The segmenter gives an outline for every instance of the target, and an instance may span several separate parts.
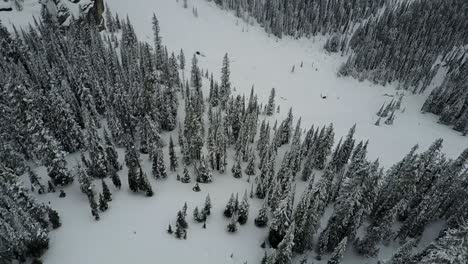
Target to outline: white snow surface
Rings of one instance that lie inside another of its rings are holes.
[[[278,102],[282,112],[274,117],[281,121],[289,107],[293,107],[295,119],[301,115],[303,127],[334,123],[337,140],[356,122],[357,126],[356,138],[369,140],[369,158],[380,158],[381,163],[387,167],[401,159],[416,142],[424,150],[437,138],[444,138],[444,150],[450,158],[456,156],[467,146],[468,140],[446,126],[437,124],[435,116],[428,114],[422,115],[419,110],[427,95],[406,94],[402,108],[406,108],[405,113],[398,113],[393,126],[373,126],[377,118],[376,113],[384,101],[392,100],[383,94],[395,94],[395,84],[385,87],[349,78],[338,78],[335,73],[346,57],[326,54],[322,48],[325,38],[303,39],[293,39],[286,37],[280,40],[266,34],[262,28],[256,25],[248,25],[228,12],[220,9],[207,0],[189,0],[189,8],[183,9],[181,0],[113,0],[108,2],[113,12],[117,11],[122,19],[127,13],[140,39],[152,43],[151,17],[154,11],[159,20],[164,44],[178,54],[180,48],[184,49],[188,70],[193,52],[199,51],[206,56],[198,58],[200,67],[214,73],[215,78],[219,78],[223,54],[227,52],[231,60],[231,82],[236,89],[235,93],[248,93],[253,84],[261,102],[266,102],[271,88],[276,87]],[[252,199],[248,223],[233,234],[225,232],[228,221],[222,214],[225,205],[232,192],[238,192],[240,197],[251,187],[244,174],[244,179],[234,179],[230,174],[231,161],[224,175],[215,174],[215,183],[201,186],[202,191],[198,193],[191,190],[194,184],[183,184],[175,180],[175,174],[171,172],[166,180],[150,180],[156,195],[148,199],[140,194],[134,194],[128,191],[126,166],[120,173],[123,185],[119,192],[107,182],[114,196],[109,210],[102,214],[99,223],[92,219],[86,196],[81,193],[77,182],[65,189],[67,197],[59,200],[57,193],[38,196],[41,201],[51,204],[61,214],[63,226],[56,231],[51,232],[50,250],[42,257],[44,263],[51,264],[111,263],[116,264],[143,263],[259,263],[264,251],[259,246],[267,236],[267,229],[258,229],[253,223],[262,202],[257,199]],[[175,215],[182,207],[186,200],[188,204],[188,240],[179,240],[167,234],[166,230],[169,223],[175,228]],[[25,5],[31,5],[27,12],[20,13],[10,12],[0,13],[0,20],[25,26],[31,19],[30,15],[38,16],[40,8],[31,1],[26,0]],[[213,203],[212,215],[207,219],[207,230],[192,220],[192,212],[195,206],[202,206],[208,192]],[[354,255],[349,245],[343,264],[376,263],[377,259],[367,259]],[[435,237],[444,224],[434,223],[425,232],[420,246],[425,245]],[[390,256],[396,245],[381,249],[380,259]],[[151,179],[151,164],[143,154],[142,158],[144,169]],[[326,263],[327,257],[321,262],[312,259],[316,255],[311,252],[309,263]],[[71,166],[80,157],[76,154],[68,157]],[[36,169],[46,179],[45,167],[40,167]],[[123,162],[124,151],[119,148],[119,160]],[[198,18],[192,14],[192,7],[197,8]],[[298,196],[304,187],[299,182]],[[96,181],[96,189],[100,190],[100,182]],[[178,138],[175,131],[172,138]],[[290,73],[294,64],[295,72]],[[325,100],[320,95],[328,95]],[[205,89],[208,83],[204,78]]]
[[[183,0],[134,0],[130,6],[126,0],[113,0],[109,3],[112,11],[116,11],[122,16],[128,14],[141,40],[153,43],[151,17],[154,12],[159,21],[164,44],[173,49],[177,55],[180,48],[184,49],[189,69],[192,54],[198,50],[206,56],[199,56],[199,66],[213,73],[219,79],[223,55],[227,52],[231,60],[231,81],[238,93],[248,94],[253,84],[261,102],[266,102],[273,86],[277,91],[277,101],[281,106],[280,121],[285,115],[289,107],[293,107],[295,117],[302,116],[302,124],[306,129],[312,124],[319,126],[333,122],[338,141],[340,136],[345,136],[349,128],[355,123],[357,124],[356,136],[361,139],[369,139],[369,158],[380,158],[381,163],[387,167],[401,159],[416,142],[423,150],[439,137],[444,139],[444,150],[449,157],[457,156],[468,144],[468,138],[460,135],[447,126],[436,124],[437,117],[431,114],[423,114],[419,111],[427,95],[413,95],[407,91],[402,108],[406,108],[405,113],[398,113],[393,126],[375,126],[376,114],[383,102],[389,103],[391,99],[383,94],[395,94],[395,84],[384,87],[366,81],[360,82],[352,78],[337,78],[336,73],[338,68],[347,58],[334,54],[328,56],[322,48],[325,38],[305,39],[293,39],[286,37],[280,40],[270,36],[259,26],[250,26],[229,12],[219,9],[214,3],[203,0],[189,0],[187,10],[182,7]],[[198,19],[192,13],[192,6],[198,9]],[[326,94],[328,99],[322,99],[320,94]],[[295,72],[291,74],[291,68],[295,64]],[[302,61],[304,66],[300,67]]]

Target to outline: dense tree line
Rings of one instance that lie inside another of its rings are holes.
[[[441,68],[448,67],[450,72],[445,78],[443,85],[433,91],[421,111],[440,115],[440,123],[454,126],[454,129],[465,134],[468,127],[468,95],[464,78],[467,74],[466,59],[466,51],[464,47],[468,42],[468,35],[465,30],[468,26],[467,2],[462,0],[438,1],[423,0],[411,1],[362,1],[296,0],[292,1],[274,0],[261,1],[253,0],[214,0],[220,7],[235,11],[236,15],[248,21],[252,18],[262,25],[266,31],[279,37],[286,35],[297,37],[330,34],[324,49],[333,52],[350,53],[348,60],[339,70],[339,76],[352,76],[360,80],[368,79],[383,85],[398,81],[401,88],[410,90],[415,93],[425,91]]]
[[[61,28],[45,14],[41,21],[28,29],[9,34],[4,27],[0,27],[0,74],[8,78],[0,79],[1,135],[1,187],[4,191],[0,197],[0,227],[9,232],[0,232],[2,242],[7,241],[8,248],[0,251],[9,259],[20,259],[39,256],[47,247],[47,219],[52,222],[52,227],[60,226],[55,212],[30,200],[29,194],[16,184],[17,175],[27,171],[24,160],[41,163],[47,167],[49,191],[78,179],[81,191],[88,199],[92,216],[99,221],[100,213],[108,209],[112,196],[106,181],[108,177],[117,189],[121,188],[117,147],[125,148],[125,164],[128,168],[127,180],[130,190],[152,196],[156,190],[142,167],[142,154],[147,155],[152,163],[151,174],[157,180],[167,179],[166,160],[170,161],[170,170],[175,172],[180,168],[174,142],[170,136],[169,158],[164,156],[161,133],[178,129],[178,142],[184,167],[181,182],[187,183],[192,180],[188,167],[194,166],[196,187],[216,181],[213,170],[226,174],[228,165],[234,178],[240,178],[245,174],[251,184],[251,197],[263,198],[263,206],[255,217],[250,217],[258,227],[268,227],[268,244],[275,249],[265,259],[266,263],[289,264],[294,256],[315,249],[319,255],[331,253],[330,263],[340,263],[346,248],[351,246],[362,255],[375,256],[378,252],[378,244],[387,240],[406,240],[420,237],[426,226],[434,220],[446,220],[447,228],[435,242],[417,255],[412,255],[410,250],[415,242],[407,242],[389,262],[426,261],[445,258],[444,252],[462,259],[466,252],[463,239],[468,211],[467,172],[468,149],[455,159],[448,159],[442,152],[442,140],[437,140],[425,151],[418,153],[416,146],[399,162],[385,172],[378,160],[367,160],[368,142],[355,140],[356,126],[351,127],[347,136],[336,143],[333,124],[321,127],[311,127],[304,133],[300,118],[295,118],[291,108],[284,119],[271,126],[267,118],[275,113],[275,92],[274,88],[265,107],[260,104],[253,88],[248,96],[231,93],[229,55],[224,56],[219,83],[198,67],[197,55],[192,57],[189,79],[180,79],[178,71],[185,67],[185,55],[181,51],[178,58],[163,46],[156,15],[152,18],[154,45],[139,42],[130,21],[107,14],[108,31],[121,32],[120,42],[114,37],[101,37],[95,24],[83,20],[73,21],[68,29]],[[230,220],[226,230],[235,232],[249,221],[250,211],[249,197],[246,191],[241,200],[233,194],[224,209],[224,215]],[[187,238],[187,206],[177,213],[176,230],[167,229],[178,238]],[[72,173],[68,170],[64,155],[72,152],[82,152],[81,159]],[[194,220],[202,222],[211,212],[211,198],[207,197],[204,209],[194,209]],[[27,173],[32,185],[42,194],[46,188],[32,169]],[[320,221],[329,205],[334,210],[320,234]],[[370,223],[363,237],[358,238],[356,234],[365,221]],[[305,184],[305,189],[296,201],[296,184]],[[184,120],[179,121],[177,114],[178,107],[184,107]],[[95,179],[101,180],[102,193],[96,192]],[[230,147],[234,152],[234,160],[227,160],[227,151]],[[12,207],[19,208],[13,217],[5,212]],[[12,225],[16,217],[29,226]],[[209,95],[204,97],[203,86],[210,89]],[[179,105],[179,98],[185,101]]]
[[[298,37],[338,32],[345,32],[352,28],[354,24],[376,13],[384,4],[386,0],[368,1],[356,1],[348,0],[344,1],[322,0],[227,0],[212,0],[217,4],[223,8],[234,10],[237,16],[246,19],[254,19],[264,27],[266,31],[280,37],[283,35]]]
[[[442,85],[433,91],[423,107],[422,111],[440,115],[440,122],[449,125],[453,125],[455,130],[460,131],[465,134],[468,127],[468,96],[465,79],[467,74],[466,59],[466,51],[463,47],[468,43],[468,35],[466,31],[468,24],[468,3],[462,0],[438,1],[417,0],[417,1],[397,2],[388,6],[380,15],[371,17],[365,22],[358,26],[350,38],[349,47],[353,50],[348,60],[339,71],[339,75],[350,75],[360,79],[369,79],[376,83],[386,84],[397,80],[402,88],[411,90],[415,93],[425,91],[441,68],[446,67],[449,71]],[[336,42],[340,42],[331,38],[329,42]],[[340,50],[346,49],[344,44]],[[347,38],[344,34],[341,39]]]

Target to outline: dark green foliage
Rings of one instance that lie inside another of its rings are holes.
[[[103,198],[108,202],[112,201],[112,195],[105,181],[106,180],[102,180],[102,186]]]
[[[51,224],[53,229],[59,228],[61,225],[60,218],[58,212],[52,209],[49,209],[48,211],[48,215],[49,221]]]
[[[100,192],[99,197],[99,210],[103,212],[107,210],[108,208],[108,202]]]
[[[184,175],[181,179],[181,182],[184,183],[189,183],[191,182],[191,178],[188,171],[187,167],[184,167]]]
[[[268,222],[267,207],[265,202],[262,207],[259,211],[258,215],[255,219],[254,222],[257,227],[265,227],[267,224]]]

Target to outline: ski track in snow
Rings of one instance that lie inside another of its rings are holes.
[[[151,17],[154,11],[159,20],[164,44],[177,54],[180,48],[184,49],[188,70],[193,52],[199,51],[206,56],[198,58],[200,67],[211,72],[219,79],[223,54],[228,52],[231,62],[231,82],[237,93],[248,94],[253,84],[261,102],[265,103],[272,87],[276,88],[277,96],[276,102],[281,106],[281,113],[275,116],[279,121],[283,119],[289,107],[293,107],[295,118],[302,116],[302,127],[309,128],[312,124],[320,126],[334,122],[337,142],[355,122],[357,126],[356,139],[369,139],[369,158],[380,158],[381,163],[387,167],[400,160],[416,142],[424,150],[437,138],[444,138],[444,152],[450,157],[457,155],[467,146],[468,140],[446,126],[437,124],[435,115],[422,115],[419,110],[426,96],[406,94],[402,108],[406,108],[406,113],[398,113],[394,125],[373,126],[377,118],[376,113],[384,101],[389,102],[390,98],[382,95],[395,93],[394,84],[385,87],[349,78],[338,78],[335,73],[345,57],[325,54],[322,48],[325,38],[303,39],[295,40],[287,37],[280,40],[266,34],[261,27],[248,25],[242,20],[204,0],[191,0],[187,9],[182,8],[183,1],[168,0],[113,0],[108,2],[113,12],[118,12],[122,19],[127,13],[141,41],[152,42]],[[239,192],[241,198],[244,191],[251,189],[245,175],[243,179],[234,179],[230,174],[231,162],[225,175],[215,174],[215,183],[201,186],[202,192],[196,193],[191,190],[194,184],[183,184],[175,180],[175,174],[169,172],[169,179],[162,181],[150,180],[156,195],[151,198],[129,192],[126,179],[127,171],[126,167],[119,173],[124,184],[119,192],[110,186],[113,196],[109,211],[101,214],[101,220],[97,223],[92,218],[86,197],[80,191],[77,183],[65,189],[68,197],[58,200],[58,193],[39,196],[40,201],[53,204],[62,217],[63,227],[51,233],[50,249],[43,257],[44,263],[52,264],[113,263],[117,264],[140,263],[259,263],[264,251],[259,246],[267,236],[267,229],[256,228],[253,223],[262,202],[257,199],[252,200],[248,223],[235,234],[226,233],[227,219],[221,214],[231,192]],[[174,228],[176,214],[186,200],[188,204],[188,240],[179,240],[165,233],[169,222]],[[12,21],[23,27],[31,20],[31,15],[38,16],[40,8],[30,0],[26,4],[24,13],[0,13],[0,17],[10,29]],[[202,206],[208,192],[213,202],[212,216],[208,217],[206,230],[192,220],[192,212],[195,206]],[[376,259],[367,259],[353,254],[352,250],[347,250],[343,264],[376,263]],[[442,227],[441,223],[430,224],[420,244],[425,245],[434,238]],[[380,258],[388,257],[398,245],[393,244],[381,250]],[[144,169],[151,179],[151,162],[143,162]],[[45,168],[41,166],[38,170],[43,178],[47,178]],[[327,257],[320,262],[312,259],[315,254],[311,252],[309,256],[314,263],[326,263]],[[71,166],[79,156],[71,155],[68,159]],[[198,19],[192,15],[192,6],[198,9]],[[119,148],[119,159],[123,163],[124,151]],[[298,185],[297,196],[305,188]],[[100,182],[96,181],[96,189],[100,191]],[[322,99],[320,94],[326,94],[328,99]],[[143,155],[141,160],[148,161],[147,156]],[[331,212],[329,208],[323,222]],[[295,64],[295,73],[290,72]],[[208,82],[204,78],[205,90]],[[179,167],[180,175],[183,168]]]

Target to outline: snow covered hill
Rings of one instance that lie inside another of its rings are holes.
[[[45,5],[51,13],[56,17],[58,22],[62,25],[67,25],[72,16],[79,17],[80,13],[88,13],[96,5],[102,4],[102,0],[23,0],[1,0],[5,2],[0,2],[0,8],[12,9],[9,11],[0,12],[0,20],[2,20],[4,25],[11,28],[13,24],[18,28],[27,26],[31,22],[33,17],[40,18],[41,6]]]
[[[300,39],[283,38],[279,40],[266,34],[262,27],[247,24],[229,12],[220,9],[212,2],[204,0],[189,0],[187,9],[183,9],[183,1],[149,0],[135,0],[130,7],[125,0],[114,0],[109,3],[111,9],[123,17],[127,14],[134,23],[136,32],[140,39],[152,43],[151,17],[154,12],[159,19],[164,43],[174,49],[183,48],[186,55],[199,51],[206,55],[199,59],[200,66],[219,76],[223,55],[227,52],[231,59],[231,81],[239,93],[248,93],[253,85],[263,102],[267,99],[270,90],[273,86],[277,91],[282,115],[279,119],[283,118],[289,107],[293,107],[294,113],[302,117],[303,127],[308,127],[312,124],[321,125],[333,122],[338,135],[345,135],[348,129],[356,122],[358,128],[356,133],[359,138],[370,139],[369,156],[375,158],[379,157],[384,166],[388,166],[396,162],[416,143],[425,148],[437,138],[444,138],[444,151],[451,157],[459,154],[466,145],[467,139],[453,131],[449,127],[438,125],[436,117],[430,114],[421,114],[420,109],[428,93],[421,95],[406,94],[402,108],[406,108],[405,113],[398,113],[393,126],[375,126],[376,113],[384,102],[389,103],[392,98],[385,95],[395,95],[395,85],[384,87],[366,81],[360,82],[352,78],[338,78],[336,74],[338,67],[347,59],[336,54],[327,55],[322,48],[326,38]],[[197,8],[198,17],[193,16],[192,8]],[[324,94],[328,95],[325,100],[320,97]],[[290,73],[294,65],[295,71]]]

